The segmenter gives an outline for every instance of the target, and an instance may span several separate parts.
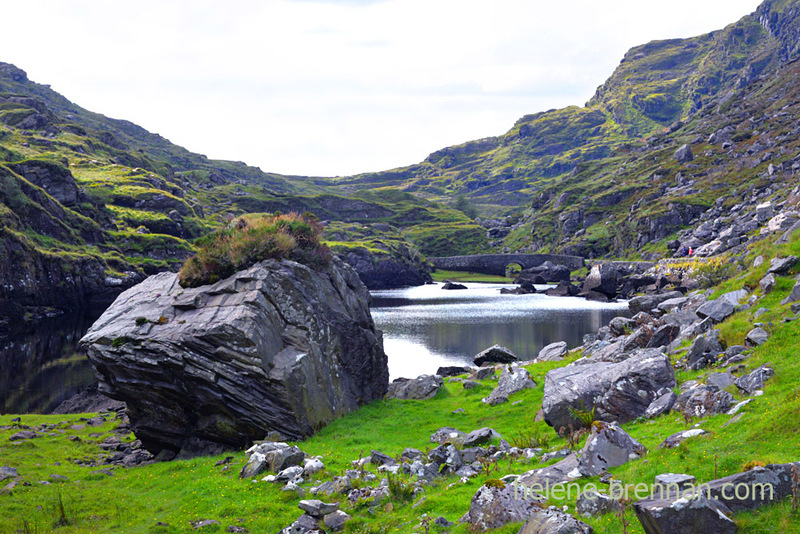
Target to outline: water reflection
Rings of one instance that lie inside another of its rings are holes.
[[[384,345],[389,358],[390,378],[410,377],[433,372],[441,365],[471,365],[473,355],[494,344],[504,345],[524,359],[533,359],[542,347],[556,341],[566,341],[571,348],[580,345],[584,334],[596,331],[614,317],[620,315],[629,315],[626,303],[598,303],[570,297],[550,297],[543,295],[500,295],[499,289],[506,286],[495,284],[467,284],[468,290],[444,291],[439,284],[404,289],[373,292],[373,305],[372,314],[378,328],[384,331]]]
[[[78,348],[77,343],[100,313],[92,312],[67,314],[43,320],[30,325],[20,324],[7,336],[0,338],[0,414],[13,413],[48,413],[64,400],[81,391],[95,381],[91,366],[85,356]]]

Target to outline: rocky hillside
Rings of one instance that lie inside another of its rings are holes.
[[[0,283],[0,316],[8,318],[50,313],[49,308],[72,309],[97,302],[107,303],[124,288],[154,272],[177,269],[194,250],[193,241],[237,215],[255,212],[313,212],[322,220],[355,223],[385,223],[402,232],[396,236],[403,244],[385,251],[392,261],[404,264],[413,245],[406,241],[410,232],[420,237],[432,254],[451,244],[454,252],[475,252],[485,245],[484,231],[462,213],[394,190],[364,192],[354,199],[331,193],[307,179],[291,178],[265,173],[239,162],[215,161],[186,150],[131,123],[107,118],[79,107],[46,86],[31,82],[22,69],[0,62]],[[420,262],[413,266],[423,278],[427,268]],[[435,232],[439,240],[426,238]],[[468,240],[454,238],[467,234]]]
[[[781,172],[791,169],[796,133],[790,123],[797,116],[793,61],[798,53],[797,36],[800,29],[800,7],[796,1],[762,3],[757,11],[722,30],[692,38],[652,42],[630,49],[612,75],[584,107],[572,107],[524,116],[504,136],[484,139],[434,152],[422,163],[391,171],[330,180],[330,184],[345,192],[363,188],[394,186],[431,198],[452,198],[461,193],[476,203],[487,218],[514,212],[510,223],[485,225],[496,250],[569,252],[594,257],[627,255],[645,246],[666,255],[666,239],[695,221],[718,202],[727,209],[742,201],[745,189],[761,185],[771,164]],[[693,153],[677,160],[673,153],[685,143]],[[773,187],[766,196],[773,196],[780,187]]]

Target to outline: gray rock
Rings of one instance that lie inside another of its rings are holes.
[[[154,455],[163,450],[188,456],[247,446],[254,437],[276,431],[287,438],[301,439],[330,421],[384,395],[388,384],[387,359],[369,311],[369,294],[352,269],[336,259],[318,271],[289,260],[267,260],[212,285],[187,289],[180,286],[175,273],[161,273],[124,292],[93,325],[81,341],[96,372],[101,394],[127,402],[132,431]],[[141,316],[150,320],[142,325]]]
[[[643,415],[662,388],[671,388],[676,385],[674,371],[669,357],[653,349],[646,349],[620,363],[590,363],[582,365],[572,365],[550,371],[546,374],[542,409],[546,422],[556,429],[583,426],[569,411],[595,407],[595,418],[604,421],[625,423]]]
[[[441,288],[444,290],[466,290],[468,286],[461,284],[450,281],[445,281]]]
[[[489,443],[494,436],[500,436],[493,429],[486,427],[480,429],[474,430],[465,436],[462,443],[464,447],[472,447]]]
[[[723,390],[732,385],[733,385],[736,379],[730,372],[720,372],[716,373],[712,373],[707,377],[705,382],[708,386],[712,386],[718,390]]]
[[[504,367],[498,382],[498,386],[488,396],[481,401],[490,405],[500,404],[507,401],[510,396],[525,389],[536,387],[536,383],[532,378],[527,370],[519,366],[509,365]]]
[[[775,278],[775,274],[769,273],[759,281],[759,286],[763,294],[768,294],[774,289],[776,281]]]
[[[281,472],[288,468],[295,466],[303,466],[305,458],[305,454],[299,448],[280,442],[266,442],[252,447],[247,451],[248,461],[242,469],[240,473],[240,478],[251,478],[265,471],[269,471],[276,474]]]
[[[326,503],[317,499],[310,500],[301,500],[298,504],[299,508],[308,514],[316,518],[320,518],[333,513],[339,509],[339,503]]]
[[[479,366],[490,363],[510,363],[518,361],[519,357],[505,347],[499,345],[495,345],[487,349],[486,349],[473,357],[473,362]]]
[[[789,255],[791,256],[783,258],[773,258],[770,263],[770,267],[767,272],[771,274],[773,273],[779,275],[785,275],[798,263],[798,257]]]
[[[719,339],[719,330],[713,329],[700,336],[695,339],[687,352],[686,359],[687,366],[691,369],[696,370],[701,369],[715,362],[720,354],[723,353],[724,349]]]
[[[467,520],[475,532],[482,532],[487,530],[499,528],[509,523],[522,522],[533,516],[541,508],[541,504],[545,499],[540,495],[527,491],[523,488],[512,484],[505,484],[501,482],[497,485],[482,485],[472,498],[467,516]]]
[[[674,407],[675,410],[681,412],[688,417],[702,417],[706,415],[712,415],[726,412],[730,407],[734,400],[733,396],[729,393],[725,391],[719,391],[714,388],[705,385],[701,385],[682,393],[678,398]]]
[[[797,302],[800,298],[800,281],[798,281],[793,287],[789,295],[780,302],[785,305],[790,303]]]
[[[590,526],[576,519],[572,516],[560,510],[551,507],[547,509],[542,509],[536,512],[529,518],[518,532],[518,534],[592,534],[593,530]]]
[[[666,438],[660,445],[661,448],[676,448],[683,442],[688,439],[698,436],[706,434],[705,430],[697,428],[676,433]]]
[[[401,454],[401,460],[406,461],[412,461],[420,459],[423,457],[423,453],[421,450],[413,448],[405,448]]]
[[[774,216],[774,208],[771,202],[767,202],[756,205],[756,213],[757,219],[760,224],[765,222]]]
[[[461,444],[466,433],[451,427],[441,427],[430,436],[430,441],[441,444],[448,442]]]
[[[637,327],[637,322],[632,319],[625,317],[615,317],[610,321],[608,326],[612,334],[616,336],[623,336],[633,331]]]
[[[679,148],[675,151],[674,156],[675,160],[679,163],[686,163],[691,162],[694,158],[690,145],[684,144]]]
[[[460,366],[447,366],[443,367],[439,367],[437,370],[436,375],[443,377],[450,377],[457,376],[465,374],[469,374],[472,370],[468,367]]]
[[[276,477],[276,481],[285,482],[294,481],[303,475],[304,471],[303,467],[299,465],[295,465],[287,468],[279,472]]]
[[[674,392],[670,390],[657,398],[649,405],[644,415],[645,418],[654,418],[670,411],[679,397]]]
[[[597,292],[609,298],[615,298],[617,294],[617,288],[619,281],[619,270],[611,263],[600,263],[592,266],[583,284],[583,292]]]
[[[764,382],[774,375],[774,371],[770,364],[765,364],[746,375],[741,377],[734,382],[737,388],[746,394],[751,395],[757,391],[764,389]]]
[[[579,515],[586,517],[595,517],[612,513],[616,513],[621,510],[622,506],[618,500],[612,498],[607,495],[593,491],[581,492],[576,504],[576,510]]]
[[[763,328],[757,327],[748,332],[745,341],[747,345],[753,347],[763,345],[767,341],[769,337],[769,333],[765,330]]]
[[[667,312],[671,311],[672,309],[681,307],[683,305],[688,301],[688,297],[679,297],[666,300],[657,305],[657,309]]]
[[[584,476],[590,477],[599,475],[608,469],[622,465],[632,460],[641,458],[648,451],[644,446],[628,434],[616,423],[601,423],[592,425],[590,434],[581,453],[578,466],[579,472]]]
[[[16,468],[13,468],[8,466],[0,467],[0,482],[10,478],[15,478],[18,476],[18,472]]]
[[[708,483],[708,490],[711,496],[721,502],[735,513],[751,510],[784,501],[793,495],[792,470],[795,466],[800,470],[800,462],[784,464],[773,464],[762,467],[756,467],[750,470],[712,481]],[[730,489],[738,487],[748,489],[739,492],[739,496]]]
[[[629,308],[632,313],[649,312],[663,302],[675,298],[682,298],[683,294],[678,291],[673,291],[654,295],[647,295],[635,297],[629,300],[628,304]]]
[[[394,465],[397,463],[394,458],[376,450],[372,450],[370,457],[370,463],[380,466],[387,465]]]
[[[422,375],[414,379],[397,379],[390,383],[387,394],[387,398],[411,400],[425,400],[432,399],[436,395],[443,384],[442,377],[435,375]]]
[[[37,438],[40,436],[36,432],[27,430],[23,430],[15,433],[9,437],[9,441],[19,441]]]
[[[726,301],[735,306],[738,306],[742,300],[746,298],[748,294],[747,290],[742,289],[722,294],[719,298]]]
[[[446,443],[437,447],[428,453],[428,460],[438,466],[437,470],[439,474],[447,474],[457,472],[464,464],[463,457],[460,450],[453,444]]]
[[[493,367],[480,367],[476,372],[474,377],[478,380],[484,380],[496,376],[496,369]]]
[[[543,487],[549,484],[551,487],[555,484],[563,483],[571,481],[581,477],[578,467],[578,456],[570,451],[566,451],[567,456],[560,461],[547,467],[530,470],[519,477],[518,483],[530,488],[540,484]],[[549,461],[543,456],[542,461]]]
[[[696,479],[694,476],[683,474],[666,473],[658,475],[653,479],[656,486],[663,486],[665,488],[665,495],[670,495],[666,493],[666,489],[672,489],[682,490],[690,487],[696,484]]]
[[[304,514],[290,525],[281,530],[278,534],[319,534],[321,532],[319,525],[318,520],[308,514]]]
[[[675,324],[666,324],[661,326],[654,331],[650,340],[647,344],[647,348],[656,348],[670,345],[680,334],[681,329],[679,325]]]
[[[350,518],[348,514],[340,510],[335,511],[335,512],[325,515],[323,521],[326,527],[332,531],[335,532],[339,531],[343,529],[346,523]]]
[[[561,361],[568,353],[567,343],[563,341],[552,343],[542,348],[539,352],[537,357],[537,361]]]
[[[726,300],[721,298],[720,298],[707,302],[698,308],[696,312],[701,319],[709,318],[716,323],[720,323],[735,313],[735,306]]]
[[[731,518],[732,512],[728,508],[718,501],[701,496],[691,500],[683,499],[674,500],[664,499],[648,499],[634,503],[634,509],[639,520],[647,534],[692,534],[703,533],[726,534],[736,534],[736,525]]]

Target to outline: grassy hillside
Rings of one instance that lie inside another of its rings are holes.
[[[193,520],[214,519],[221,524],[203,529],[213,533],[234,525],[255,532],[276,532],[299,516],[297,493],[281,491],[280,485],[239,479],[237,475],[245,460],[243,453],[234,453],[228,468],[223,456],[170,462],[131,468],[112,468],[112,475],[97,471],[104,465],[84,465],[104,457],[98,446],[120,422],[111,420],[98,427],[87,427],[80,416],[22,416],[22,422],[14,423],[12,414],[0,417],[0,453],[3,463],[19,469],[19,483],[0,498],[0,532],[191,532]],[[742,343],[754,320],[753,311],[758,306],[769,310],[758,318],[772,336],[763,346],[754,349],[745,364],[747,372],[770,361],[776,375],[767,382],[764,393],[740,411],[741,416],[716,415],[689,422],[673,413],[624,425],[624,429],[650,450],[643,459],[609,470],[615,479],[627,484],[651,483],[654,476],[663,472],[690,473],[700,482],[740,472],[760,463],[796,462],[800,445],[800,362],[795,353],[800,324],[787,304],[779,304],[794,284],[792,272],[778,278],[775,291],[765,295],[755,288],[756,305],[733,316],[720,325],[724,342],[729,346]],[[492,427],[514,446],[538,446],[549,452],[583,443],[569,444],[535,416],[542,403],[544,376],[551,369],[571,362],[581,355],[574,352],[563,362],[528,365],[538,387],[515,394],[511,402],[492,407],[480,402],[494,387],[493,379],[482,380],[475,389],[465,389],[459,382],[450,382],[430,401],[379,400],[329,425],[312,438],[296,444],[309,454],[321,456],[327,469],[301,485],[306,490],[351,468],[350,462],[369,454],[373,448],[396,457],[407,447],[431,450],[430,434],[444,425],[467,431],[486,426]],[[486,464],[484,473],[463,483],[455,476],[442,477],[412,497],[402,491],[402,485],[413,482],[400,477],[401,485],[393,489],[388,502],[348,502],[344,496],[330,496],[352,517],[344,532],[363,533],[412,532],[424,517],[443,516],[454,523],[467,511],[471,497],[485,481],[544,466],[539,461],[508,457]],[[715,294],[744,287],[753,289],[765,272],[772,256],[800,255],[800,240],[782,246],[764,240],[735,261],[743,270],[714,289]],[[798,517],[788,500],[756,512],[735,516],[741,533],[800,532]],[[658,448],[665,437],[699,424],[708,434],[690,439],[675,449]],[[623,533],[622,519],[614,514],[584,519],[600,533]],[[35,428],[46,423],[39,438],[12,442],[7,439],[21,429],[20,424]],[[704,378],[705,372],[677,371],[678,384]],[[627,533],[643,532],[629,509]],[[548,502],[574,512],[574,498]],[[494,532],[516,533],[520,524],[512,524]],[[763,255],[767,261],[759,267],[752,267],[755,256]],[[469,532],[464,524],[447,530],[454,533]],[[581,479],[580,484],[599,484],[597,478]],[[737,400],[744,398],[733,388]],[[682,350],[672,356],[676,362]]]

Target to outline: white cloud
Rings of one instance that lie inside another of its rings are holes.
[[[720,28],[755,9],[757,0],[678,0],[657,5],[626,0],[545,2],[529,0],[499,0],[490,4],[473,0],[290,0],[186,1],[142,0],[133,4],[100,0],[28,0],[4,7],[4,19],[26,22],[5,25],[0,41],[5,54],[0,58],[28,71],[31,80],[49,84],[70,99],[91,110],[132,121],[208,157],[241,160],[275,173],[327,175],[374,171],[417,162],[437,148],[504,132],[522,115],[569,104],[583,105],[612,71],[628,48],[653,39],[690,36]]]

